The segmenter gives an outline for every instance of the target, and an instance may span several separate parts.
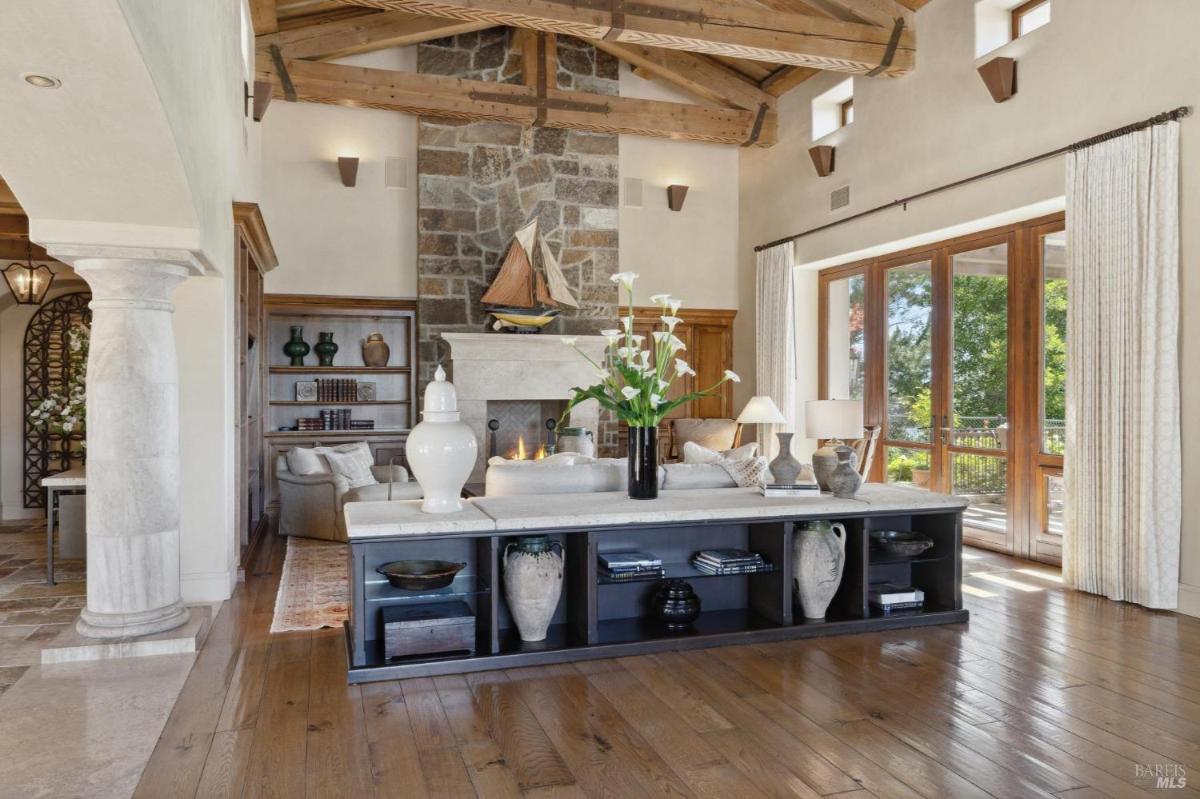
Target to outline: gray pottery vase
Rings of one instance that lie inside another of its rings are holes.
[[[792,557],[794,590],[799,599],[806,619],[819,620],[825,617],[827,609],[839,586],[843,574],[845,559],[846,530],[842,524],[822,521],[798,523],[794,536]]]
[[[792,454],[792,433],[779,432],[777,436],[779,444],[779,452],[776,458],[772,460],[768,466],[774,483],[789,484],[795,484],[803,466]]]
[[[836,498],[850,499],[855,496],[862,483],[862,478],[855,467],[853,460],[855,453],[849,446],[841,446],[836,448],[838,458],[838,462],[828,479],[829,489]]]
[[[561,544],[544,536],[529,536],[506,545],[503,557],[505,594],[509,610],[518,629],[521,640],[527,642],[538,642],[546,639],[548,629],[561,595],[563,579],[563,558]]]

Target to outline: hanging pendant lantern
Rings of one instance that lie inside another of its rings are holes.
[[[3,271],[4,278],[17,304],[24,305],[40,305],[46,296],[54,277],[53,272],[45,265],[35,266],[32,262],[32,246],[30,242],[27,251],[27,263],[12,262]]]

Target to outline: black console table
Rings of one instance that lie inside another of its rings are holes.
[[[760,642],[967,621],[961,598],[961,517],[964,500],[912,489],[871,484],[852,501],[828,497],[766,498],[744,489],[664,492],[658,501],[632,501],[617,493],[474,498],[460,514],[424,515],[416,502],[363,502],[345,506],[350,539],[351,619],[346,625],[350,683],[467,672],[748,642]],[[518,536],[544,534],[560,542],[564,555],[564,590],[545,642],[521,642],[505,603],[501,559],[506,544]],[[451,601],[465,601],[475,613],[476,643],[474,655],[413,657],[388,661],[383,656],[382,609],[389,606]],[[840,521],[847,529],[846,564],[840,585],[823,622],[805,621],[793,596],[791,553],[795,524],[813,520]],[[674,633],[647,618],[646,604],[658,580],[609,583],[598,573],[597,554],[632,549],[651,551],[662,559],[668,577],[686,578],[701,598],[703,613],[689,630]],[[467,563],[449,587],[425,593],[392,588],[375,568],[389,561],[419,557]],[[732,546],[760,552],[776,569],[765,573],[713,576],[694,570],[687,561],[697,549]],[[870,583],[910,584],[925,591],[924,609],[917,613],[885,617],[872,614],[867,595]],[[916,530],[934,540],[933,548],[913,558],[887,556],[870,547],[871,530]]]

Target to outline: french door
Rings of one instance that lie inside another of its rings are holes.
[[[929,247],[826,271],[821,278],[821,396],[862,398],[867,423],[882,425],[882,448],[869,478],[964,496],[970,505],[964,515],[964,539],[979,546],[1054,562],[1061,554],[1062,387],[1064,374],[1065,284],[1062,269],[1062,218],[1058,216],[945,242]]]

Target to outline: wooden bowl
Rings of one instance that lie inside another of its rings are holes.
[[[934,546],[934,542],[927,536],[920,533],[903,531],[871,531],[870,535],[880,549],[888,554],[903,557],[913,557],[921,554]]]
[[[393,587],[408,590],[433,590],[449,586],[456,576],[468,564],[434,560],[400,560],[381,565],[375,570],[380,574],[384,575]]]

